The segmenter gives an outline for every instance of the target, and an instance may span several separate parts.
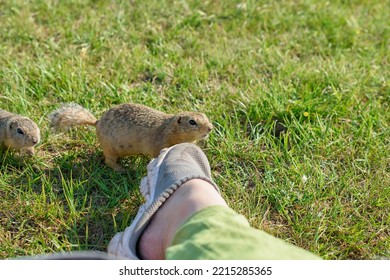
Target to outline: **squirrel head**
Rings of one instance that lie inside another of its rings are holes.
[[[12,118],[8,121],[7,128],[7,135],[5,143],[9,148],[18,149],[25,149],[29,152],[34,153],[33,147],[40,142],[40,131],[36,123],[31,120],[27,118],[22,118],[19,116],[16,118]]]
[[[213,128],[213,126],[205,114],[196,112],[183,112],[176,115],[175,121],[176,131],[181,134],[184,141],[193,142],[199,140],[206,139]]]

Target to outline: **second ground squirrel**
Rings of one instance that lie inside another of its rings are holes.
[[[35,152],[34,146],[40,142],[40,130],[34,121],[26,117],[16,114],[0,109],[0,145],[7,147],[7,148],[25,151],[29,154],[34,154]]]
[[[58,130],[71,127],[77,125],[88,125],[95,126],[97,137],[105,158],[105,163],[117,171],[126,171],[118,162],[118,159],[131,155],[145,154],[153,157],[157,157],[162,149],[184,142],[195,142],[206,138],[213,128],[213,126],[208,119],[205,114],[197,112],[183,112],[176,114],[168,114],[148,107],[140,104],[135,104],[129,103],[118,105],[108,110],[97,120],[90,112],[80,105],[73,103],[69,103],[52,112],[49,117],[52,127]]]

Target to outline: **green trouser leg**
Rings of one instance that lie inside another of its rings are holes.
[[[196,213],[187,220],[179,229],[166,253],[166,258],[171,260],[178,259],[226,260],[230,259],[241,260],[289,260],[298,259],[302,260],[321,259],[321,258],[303,249],[288,243],[278,238],[272,236],[260,230],[251,227],[245,217],[235,212],[230,208],[219,206],[213,206]]]

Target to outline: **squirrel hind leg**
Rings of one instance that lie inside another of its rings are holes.
[[[105,159],[105,164],[107,165],[116,171],[122,173],[126,172],[126,169],[118,163],[119,158],[117,154],[111,151],[103,151],[103,152]]]

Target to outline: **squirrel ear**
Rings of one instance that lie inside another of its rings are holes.
[[[177,122],[179,125],[181,122],[181,118],[183,117],[179,116]]]
[[[12,129],[13,129],[17,123],[14,121],[12,121],[9,126],[11,130]]]

